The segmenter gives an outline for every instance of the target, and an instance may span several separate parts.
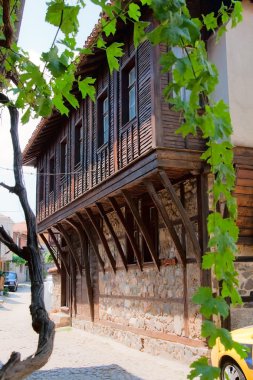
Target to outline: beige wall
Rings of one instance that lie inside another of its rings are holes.
[[[244,10],[243,15],[243,22],[239,24],[236,28],[230,29],[217,45],[212,37],[208,43],[209,58],[217,65],[220,72],[220,82],[214,94],[214,100],[223,99],[229,103],[232,122],[234,132],[232,140],[235,145],[240,146],[246,146],[253,147],[253,74],[252,70],[253,64],[253,4],[245,0],[243,3]]]

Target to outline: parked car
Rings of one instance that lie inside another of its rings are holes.
[[[4,272],[5,278],[4,287],[8,288],[11,291],[17,292],[16,291],[18,287],[18,283],[17,274],[14,272]]]
[[[226,351],[223,345],[218,340],[211,352],[211,357],[212,365],[221,368],[220,380],[253,380],[253,355],[252,351],[253,343],[253,326],[249,326],[244,328],[238,329],[231,332],[234,341],[238,342],[249,348],[248,355],[244,360],[233,350]]]

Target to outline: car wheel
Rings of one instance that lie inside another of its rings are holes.
[[[221,380],[228,380],[226,379],[233,380],[246,380],[246,378],[242,371],[238,366],[238,365],[231,361],[232,362],[226,362],[222,365],[221,370]]]

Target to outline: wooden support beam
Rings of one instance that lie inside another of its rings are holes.
[[[201,249],[191,222],[188,215],[179,198],[177,195],[175,190],[172,184],[165,171],[161,170],[159,170],[159,174],[162,184],[169,194],[173,202],[177,208],[179,212],[182,219],[182,221],[186,231],[189,235],[190,239],[192,243],[195,256],[198,263],[200,263],[201,255]]]
[[[60,233],[65,240],[68,247],[71,255],[75,262],[78,268],[80,274],[82,274],[82,269],[81,264],[77,255],[74,250],[72,246],[72,243],[67,232],[64,228],[60,223],[57,223],[55,226],[55,227]]]
[[[198,229],[199,239],[201,250],[201,255],[202,257],[207,250],[208,244],[207,218],[209,214],[208,193],[208,180],[206,174],[202,174],[197,177],[197,194],[198,216]],[[202,278],[201,280],[202,286],[211,286],[211,274],[210,270],[202,270]]]
[[[103,231],[97,223],[95,218],[90,208],[85,209],[85,210],[93,226],[97,233],[104,248],[108,258],[111,266],[115,274],[116,270],[116,262],[111,252],[105,236]]]
[[[99,252],[97,244],[93,235],[83,217],[79,212],[76,212],[75,214],[83,229],[86,234],[86,235],[89,240],[95,254],[98,260],[102,270],[105,274],[104,262]]]
[[[39,234],[41,238],[45,244],[51,255],[56,266],[59,273],[60,275],[61,273],[61,268],[57,259],[54,251],[50,245],[48,241],[43,233],[41,233]]]
[[[64,253],[61,248],[61,247],[52,230],[49,228],[47,231],[52,239],[60,255],[61,259],[61,261],[69,278],[70,278],[70,271],[68,267],[67,263],[65,259]]]
[[[94,308],[93,295],[93,291],[90,272],[90,265],[87,248],[86,245],[86,235],[85,237],[83,231],[80,227],[80,224],[68,218],[68,219],[65,220],[74,228],[77,233],[78,234],[81,247],[81,253],[84,258],[85,279],[86,281],[88,299],[90,311],[90,316],[92,321],[94,321]]]
[[[188,274],[186,261],[183,266],[183,288],[184,308],[184,332],[186,337],[189,337],[189,309],[188,290],[188,282],[187,280]],[[183,225],[182,224],[181,235],[181,239],[183,248],[185,252],[185,257],[187,257],[186,235],[185,229]],[[180,197],[183,207],[185,207],[185,191],[184,182],[183,182],[179,184],[180,188]]]
[[[141,217],[137,208],[134,202],[129,193],[125,190],[120,190],[123,195],[127,204],[131,211],[137,224],[144,239],[150,252],[152,259],[158,270],[159,270],[159,265],[158,254],[156,251],[153,243],[147,228]]]
[[[132,233],[133,232],[129,230],[127,223],[119,206],[115,198],[111,197],[107,198],[110,202],[120,221],[124,229],[136,257],[138,266],[139,266],[140,270],[142,270],[142,266],[141,253],[139,248],[136,242]]]
[[[153,202],[161,216],[166,227],[168,231],[171,236],[177,250],[177,257],[180,263],[185,265],[186,261],[186,255],[185,250],[182,245],[176,231],[172,222],[170,219],[165,207],[163,204],[161,199],[159,195],[156,191],[154,186],[150,181],[144,180],[144,183],[151,198]]]
[[[119,254],[124,267],[125,267],[126,271],[128,270],[127,266],[127,262],[126,257],[120,243],[118,238],[108,217],[105,212],[101,203],[97,202],[96,201],[96,206],[98,207],[100,214],[107,226],[111,234],[114,241]]]

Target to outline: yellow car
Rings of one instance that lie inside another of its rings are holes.
[[[252,355],[253,337],[253,326],[237,329],[231,332],[233,340],[238,342],[249,348],[248,356],[244,360],[233,350],[225,351],[224,346],[218,340],[211,352],[211,360],[213,366],[220,367],[221,371],[220,380],[253,380],[253,359]]]

